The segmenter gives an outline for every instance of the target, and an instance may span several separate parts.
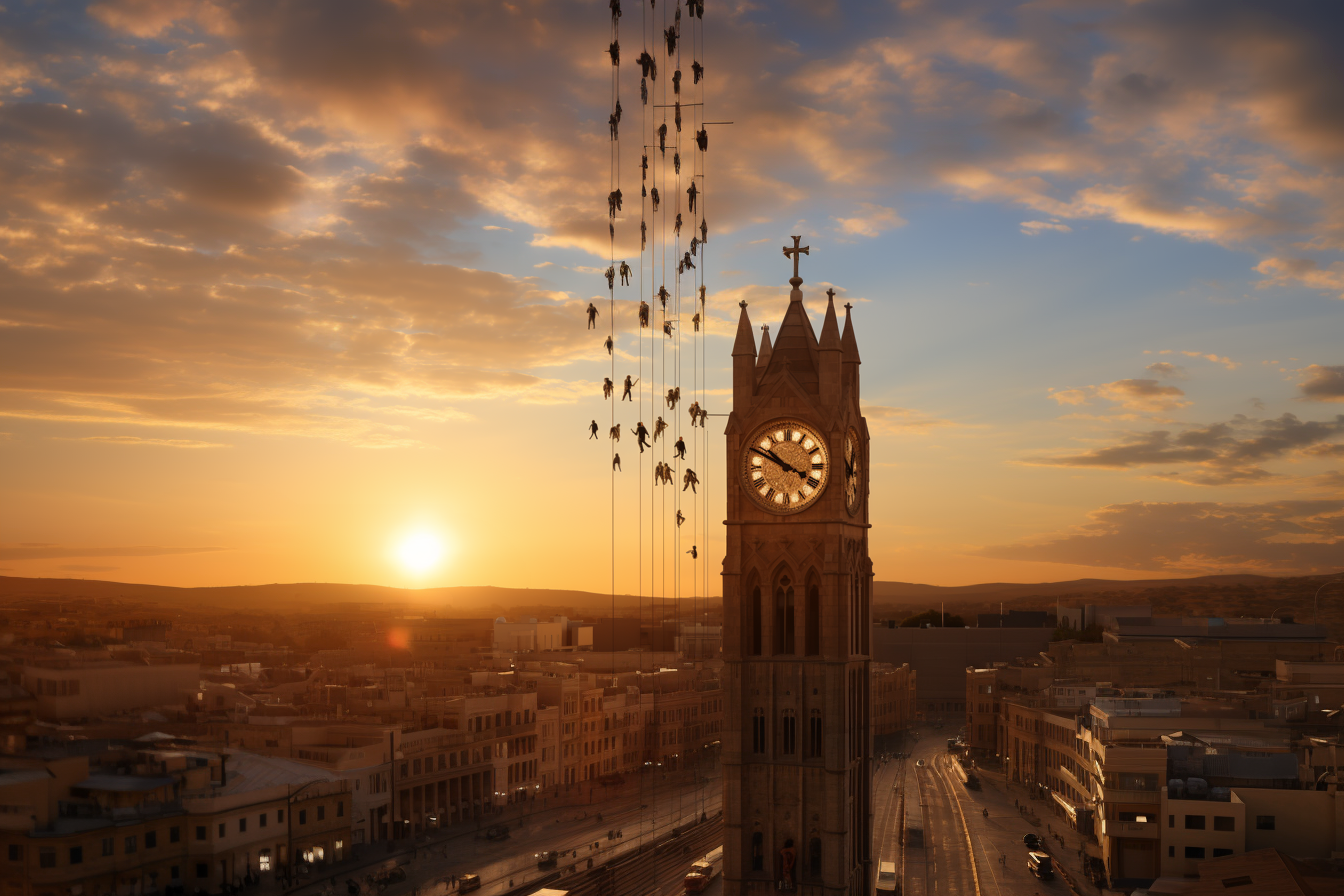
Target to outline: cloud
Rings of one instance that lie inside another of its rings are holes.
[[[957,425],[950,420],[942,419],[907,408],[875,405],[864,405],[861,410],[871,429],[895,434],[912,432],[918,434],[926,434],[931,428]]]
[[[1344,299],[1344,262],[1335,262],[1323,269],[1316,260],[1308,258],[1291,258],[1271,257],[1263,260],[1257,264],[1255,270],[1266,277],[1258,286],[1304,286],[1318,290],[1338,293],[1339,298]]]
[[[1167,362],[1157,362],[1148,365],[1145,369],[1156,377],[1170,379],[1183,379],[1187,378],[1187,372],[1184,367]]]
[[[74,547],[50,544],[29,543],[5,546],[0,545],[0,559],[13,561],[20,560],[39,560],[90,557],[155,557],[224,551],[229,548],[217,547],[172,547],[150,546],[100,547]]]
[[[1228,422],[1188,428],[1175,434],[1166,430],[1125,433],[1116,444],[1075,454],[1032,456],[1020,461],[1028,465],[1120,470],[1163,465],[1189,465],[1192,469],[1154,475],[1189,484],[1204,485],[1236,485],[1263,481],[1275,475],[1261,467],[1262,463],[1298,453],[1321,452],[1320,446],[1344,433],[1344,414],[1327,421],[1302,421],[1292,414],[1285,414],[1276,419],[1257,420],[1238,415]]]
[[[1089,514],[1090,521],[1064,533],[1024,543],[986,547],[975,552],[978,556],[1195,575],[1233,571],[1275,575],[1302,575],[1332,572],[1344,568],[1344,500],[1284,501],[1257,504],[1137,502],[1105,506]]]
[[[232,447],[224,443],[216,443],[194,440],[144,438],[133,436],[88,436],[78,438],[78,441],[94,442],[119,445],[150,446],[192,449],[219,448]]]
[[[1100,385],[1050,391],[1050,397],[1061,405],[1075,406],[1086,404],[1093,398],[1099,398],[1119,405],[1130,410],[1145,412],[1160,412],[1188,406],[1191,402],[1184,400],[1185,392],[1178,387],[1159,384],[1156,379],[1123,379]]]
[[[1047,231],[1066,233],[1072,232],[1072,227],[1058,222],[1033,221],[1023,221],[1020,225],[1020,232],[1029,236],[1035,236]]]
[[[1235,370],[1240,366],[1240,362],[1211,353],[1206,353],[1193,350],[1167,350],[1156,351],[1146,350],[1144,354],[1151,354],[1168,355],[1179,354],[1190,358],[1206,360],[1220,365],[1229,370]]]
[[[904,226],[907,222],[893,209],[865,202],[861,203],[855,215],[851,217],[838,217],[834,219],[840,225],[839,229],[842,234],[858,236],[875,237],[884,231]]]
[[[1332,366],[1310,365],[1304,370],[1308,378],[1298,384],[1303,399],[1330,402],[1344,401],[1344,366]]]

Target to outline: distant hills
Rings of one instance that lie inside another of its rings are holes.
[[[1018,598],[1092,594],[1106,592],[1143,591],[1156,588],[1175,587],[1185,588],[1211,586],[1238,587],[1263,587],[1279,581],[1275,578],[1248,574],[1230,574],[1171,579],[1122,580],[1088,579],[1032,584],[1006,583],[990,583],[962,586],[940,586],[895,582],[875,582],[873,601],[891,604],[922,604],[932,600],[988,602],[1013,600]]]

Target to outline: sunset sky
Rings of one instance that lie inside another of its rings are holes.
[[[109,0],[5,4],[0,19],[0,573],[191,585],[329,581],[419,586],[480,584],[606,590],[612,585],[609,445],[584,431],[610,414],[599,389],[610,362],[582,309],[606,298],[609,85],[607,2]],[[878,579],[942,584],[1344,569],[1344,20],[1337,4],[1314,2],[764,2],[705,0],[705,116],[718,121],[706,158],[707,406],[730,411],[730,350],[741,299],[757,325],[780,322],[791,270],[779,247],[802,234],[804,291],[818,329],[828,286],[853,307],[872,444],[872,552]],[[706,500],[681,540],[701,547],[681,568],[717,593],[722,521],[723,418],[711,418]],[[651,513],[627,435],[618,484],[616,589],[648,591],[649,561],[631,547]],[[641,16],[667,16],[675,4],[624,0],[621,101],[637,119]],[[618,287],[617,378],[640,364],[628,308],[640,291]],[[638,263],[638,214],[627,199],[616,256]],[[623,141],[623,189],[638,200],[638,140]]]

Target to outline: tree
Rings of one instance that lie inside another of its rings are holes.
[[[930,609],[922,613],[908,617],[900,623],[900,627],[923,627],[927,625],[934,627],[943,627],[944,623],[948,627],[965,627],[965,622],[961,616],[949,613],[945,615],[934,609]]]

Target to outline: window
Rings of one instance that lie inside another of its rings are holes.
[[[1256,815],[1256,830],[1275,830],[1275,816],[1271,815]]]
[[[83,858],[83,851],[82,846],[71,846],[69,849],[69,864],[74,865],[82,864]]]
[[[316,810],[317,820],[321,821],[325,819],[325,806],[318,806]]]
[[[758,708],[753,711],[752,726],[752,753],[763,754],[765,751],[765,721],[763,709]]]
[[[267,827],[268,823],[268,814],[263,812],[259,816],[259,826],[263,828]]]
[[[42,868],[54,868],[56,865],[56,854],[54,848],[41,848],[39,852],[39,866]]]
[[[23,856],[22,846],[12,844],[8,846],[8,857],[9,861],[21,861]]]
[[[240,817],[238,820],[238,829],[240,833],[245,833],[247,829],[247,821],[246,817]]]
[[[339,801],[336,805],[336,817],[344,817],[344,805],[343,801]]]
[[[208,864],[199,862],[196,863],[195,874],[196,878],[200,879],[204,879],[208,878],[209,874]]]
[[[422,764],[420,759],[415,759],[413,762],[413,775],[420,775],[422,772]]]
[[[277,816],[277,823],[283,823],[285,819],[285,810],[277,810],[276,814]]]
[[[207,830],[206,826],[196,826],[195,833],[195,839],[198,841],[203,841],[207,839]]]
[[[784,711],[782,721],[782,752],[787,755],[795,754],[796,747],[796,717],[792,709]]]
[[[817,709],[810,710],[808,735],[809,741],[809,755],[814,758],[822,758],[824,747],[824,741],[821,712]]]
[[[808,586],[806,597],[805,622],[806,656],[816,656],[820,654],[820,631],[819,590],[816,584]]]
[[[1175,855],[1175,845],[1170,845],[1168,849],[1168,856],[1174,859]]]
[[[172,881],[176,881],[180,880],[180,866],[174,865],[170,867],[170,877]]]
[[[1203,859],[1207,856],[1205,847],[1199,846],[1186,846],[1184,849],[1184,856],[1188,859]]]
[[[1232,855],[1235,850],[1228,848],[1213,848],[1212,855],[1215,858]],[[1224,886],[1227,887],[1227,882],[1224,880]],[[1246,882],[1250,882],[1249,877]]]
[[[808,872],[811,877],[818,878],[822,875],[822,846],[820,838],[814,837],[809,840],[808,861]]]
[[[144,844],[146,849],[156,848],[157,844],[157,831],[147,831],[144,836]]]
[[[1169,814],[1169,828],[1174,828],[1175,816],[1174,814]]]
[[[1214,831],[1235,831],[1235,817],[1227,816],[1214,816]]]
[[[220,822],[217,826],[217,833],[218,837],[222,838],[226,836],[226,826],[224,822]]]
[[[271,858],[269,849],[262,849],[259,854],[258,861],[258,870],[262,872],[271,870]]]
[[[788,575],[781,577],[775,589],[774,602],[774,626],[773,637],[775,654],[793,654],[795,650],[795,630],[794,589]]]
[[[756,871],[762,871],[764,867],[763,835],[760,831],[752,834],[751,861],[751,870]]]
[[[1206,816],[1200,815],[1185,815],[1184,827],[1188,830],[1202,830],[1206,829]]]
[[[131,835],[124,838],[124,854],[133,854],[137,852],[137,835]]]
[[[1153,820],[1152,816],[1145,813],[1127,812],[1121,812],[1117,815],[1120,822],[1135,823],[1146,823]]]
[[[114,839],[109,837],[110,838],[103,838],[101,842],[101,853],[104,857],[114,855]]]
[[[762,599],[761,590],[759,586],[753,588],[751,603],[751,631],[752,635],[751,646],[751,655],[758,656],[762,653]]]
[[[178,843],[181,839],[181,830],[180,826],[172,826],[169,830],[169,839],[170,843]]]
[[[298,816],[298,820],[300,825],[306,824],[307,813],[306,809],[304,810],[300,810]]]

